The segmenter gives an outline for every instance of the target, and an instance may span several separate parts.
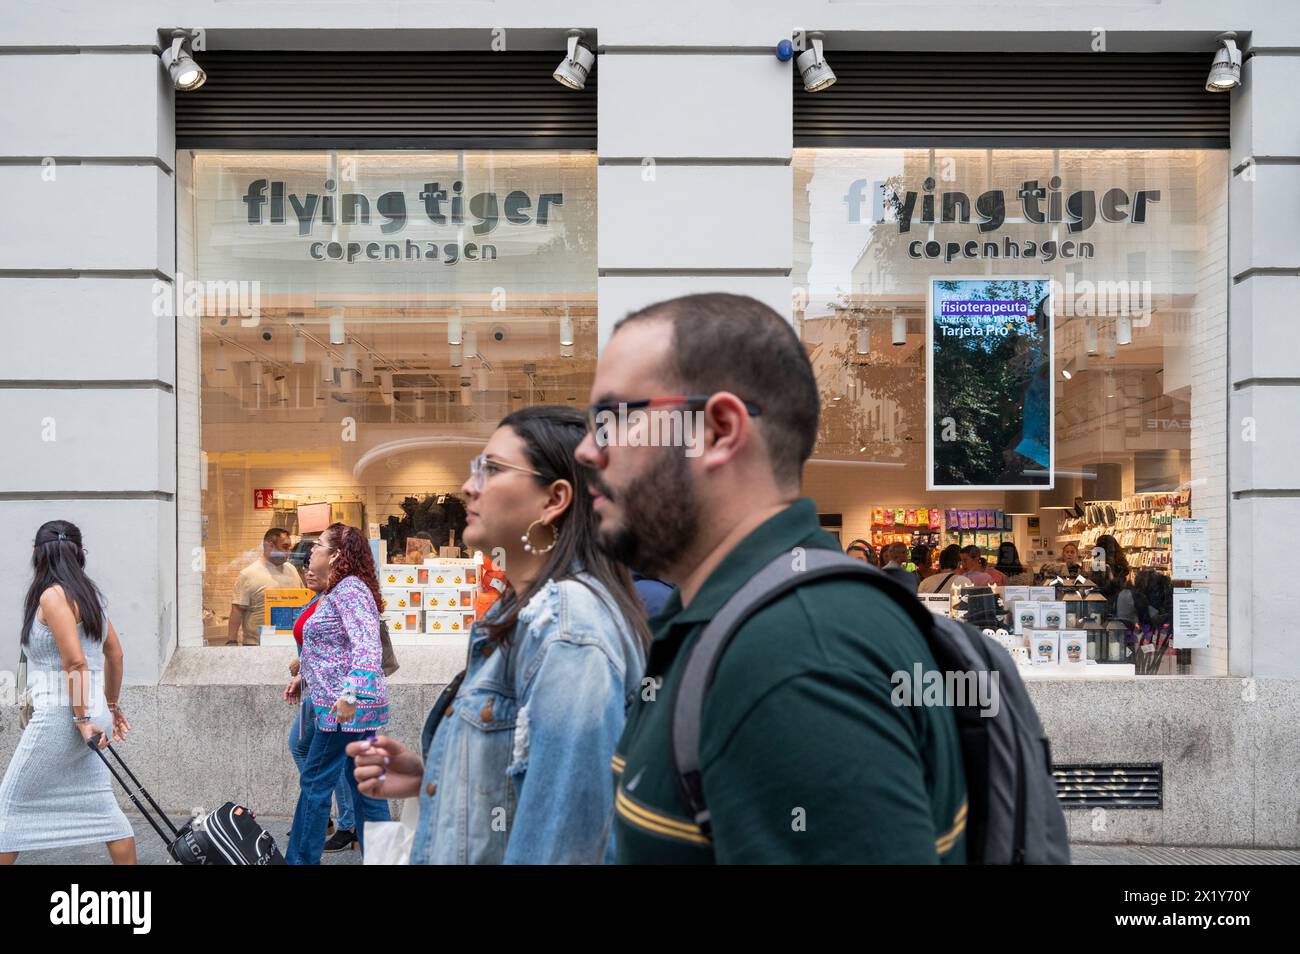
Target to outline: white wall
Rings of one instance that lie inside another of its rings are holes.
[[[126,652],[128,682],[156,682],[174,642],[175,574],[175,341],[172,321],[155,312],[156,291],[170,289],[174,241],[171,169],[173,150],[171,98],[146,34],[138,35],[142,48],[120,52],[0,54],[0,88],[8,105],[0,121],[0,206],[6,210],[0,236],[0,296],[4,325],[0,364],[0,445],[6,449],[0,477],[0,632],[17,633],[22,595],[30,580],[31,540],[41,522],[67,518],[80,526],[89,552],[88,569],[104,591]]]

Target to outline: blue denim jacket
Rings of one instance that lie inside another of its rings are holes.
[[[489,643],[482,622],[472,627],[465,680],[429,744],[420,796],[420,816],[410,858],[412,864],[517,863],[613,863],[614,845],[610,834],[614,791],[608,766],[623,727],[628,699],[638,689],[645,665],[644,649],[604,588],[589,574],[577,579],[549,583],[521,610],[509,649],[499,650]]]

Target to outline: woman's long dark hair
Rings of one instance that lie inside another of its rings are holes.
[[[25,646],[29,644],[30,633],[39,605],[41,595],[52,586],[60,586],[69,603],[80,617],[86,636],[95,641],[102,641],[105,635],[104,617],[99,589],[86,574],[81,532],[74,524],[59,519],[42,524],[35,537],[32,562],[34,570],[33,579],[25,598],[21,642]]]
[[[490,638],[499,645],[507,645],[517,622],[519,612],[548,582],[574,578],[577,563],[605,587],[622,615],[645,647],[650,643],[650,633],[644,618],[644,608],[636,592],[629,568],[605,555],[596,544],[595,522],[587,470],[575,460],[575,451],[587,433],[586,416],[567,406],[545,405],[526,407],[503,418],[498,427],[509,427],[524,443],[529,464],[543,476],[533,478],[544,486],[561,479],[570,483],[573,489],[572,503],[552,528],[556,532],[555,544],[541,570],[524,593],[508,593],[500,615],[486,625]]]
[[[371,592],[378,612],[383,605],[377,573],[369,543],[360,529],[340,523],[332,523],[321,536],[332,540],[338,557],[330,567],[323,594],[329,592],[348,576],[356,576]]]
[[[1006,575],[1017,575],[1024,572],[1024,567],[1020,560],[1015,544],[1009,541],[1004,541],[999,546],[996,568]]]

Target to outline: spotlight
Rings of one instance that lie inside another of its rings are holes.
[[[1117,318],[1116,325],[1116,338],[1119,345],[1128,345],[1132,343],[1132,318],[1128,315],[1122,315]]]
[[[216,349],[214,363],[214,371],[223,372],[228,370],[228,364],[224,342],[219,340]]]
[[[1217,36],[1220,46],[1216,53],[1206,81],[1205,90],[1211,92],[1221,92],[1228,91],[1240,85],[1241,75],[1242,55],[1236,44],[1236,32],[1225,32]]]
[[[291,359],[293,364],[304,364],[306,360],[306,340],[300,335],[296,335],[292,342]]]
[[[581,42],[586,34],[580,30],[570,30],[568,34],[567,54],[553,73],[553,79],[572,90],[584,90],[587,78],[595,59],[595,53],[588,46]]]
[[[870,338],[870,329],[865,319],[863,319],[858,326],[856,334],[856,353],[859,355],[867,355],[871,353]]]
[[[573,322],[566,307],[565,313],[560,319],[559,325],[560,341],[561,346],[568,347],[574,345],[574,329]]]
[[[812,47],[796,57],[796,65],[803,79],[804,87],[807,92],[816,92],[827,88],[835,83],[836,77],[833,71],[825,61],[823,53],[823,35],[819,33],[812,33],[807,36]]]
[[[344,311],[340,306],[332,309],[329,321],[329,327],[330,343],[334,345],[341,345],[345,343],[346,337],[344,318]]]
[[[891,323],[892,327],[892,343],[896,346],[902,346],[907,343],[906,320],[906,316],[895,311],[893,315]]]
[[[172,40],[171,45],[160,54],[161,63],[168,73],[176,89],[182,91],[193,91],[201,87],[206,80],[206,72],[194,61],[189,48],[190,35],[188,31],[176,30],[171,33]]]

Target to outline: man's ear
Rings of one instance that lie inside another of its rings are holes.
[[[713,468],[729,462],[742,452],[754,438],[754,423],[745,408],[742,400],[731,392],[716,392],[710,397],[703,410],[704,434],[704,450],[702,454],[706,467]]]

